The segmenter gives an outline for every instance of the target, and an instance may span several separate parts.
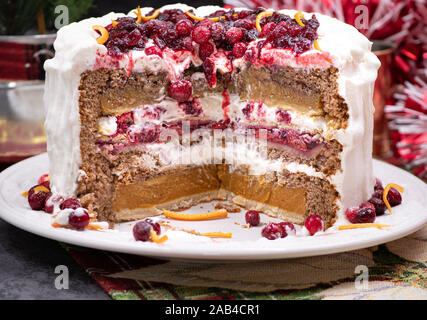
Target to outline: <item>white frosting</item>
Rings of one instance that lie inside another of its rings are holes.
[[[349,113],[348,127],[344,130],[334,131],[333,135],[343,146],[341,163],[343,170],[331,178],[341,196],[342,201],[340,205],[342,209],[359,204],[369,198],[373,189],[374,181],[372,166],[373,105],[372,101],[373,87],[380,61],[370,52],[371,42],[354,28],[335,19],[315,13],[320,23],[318,33],[320,38],[318,43],[323,53],[311,50],[301,55],[299,60],[291,58],[285,50],[277,49],[271,52],[281,63],[297,67],[301,64],[305,67],[310,67],[310,59],[323,54],[328,56],[335,67],[339,70],[338,85],[340,94],[348,105]],[[96,42],[98,34],[91,29],[93,25],[108,25],[112,20],[124,14],[111,13],[99,18],[92,18],[68,25],[59,30],[54,46],[56,51],[55,58],[46,61],[46,87],[45,94],[47,143],[50,162],[50,172],[53,192],[72,197],[77,187],[76,182],[79,176],[80,154],[80,125],[78,104],[80,76],[82,72],[103,66],[112,67],[111,58],[107,56],[107,47]],[[166,70],[171,78],[175,77],[192,63],[199,64],[194,57],[188,54],[182,56],[177,63],[175,59],[168,59],[173,52],[166,53],[166,59],[160,59],[157,55],[146,56],[144,51],[132,51],[121,59],[118,66],[137,72],[147,70],[157,72]],[[212,6],[201,7],[196,9],[180,4],[164,6],[162,10],[170,8],[193,9],[196,15],[203,16],[223,8]],[[319,174],[309,168],[298,165],[287,164],[290,169],[305,172],[310,175]],[[104,120],[108,130],[114,131],[110,120]],[[289,9],[280,12],[293,16],[297,12]],[[142,14],[149,12],[153,8],[142,8]],[[242,63],[241,59],[235,59],[235,65]],[[305,118],[300,124],[309,126]],[[324,128],[324,123],[313,124]],[[322,66],[319,61],[315,61],[317,67]],[[225,63],[221,71],[226,72]],[[307,18],[312,14],[304,13]],[[294,115],[293,120],[299,117]]]

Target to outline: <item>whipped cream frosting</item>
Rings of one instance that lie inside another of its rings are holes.
[[[189,53],[178,56],[170,49],[165,50],[163,59],[155,55],[147,56],[144,51],[132,51],[125,55],[118,61],[108,56],[106,47],[97,43],[98,34],[92,29],[93,25],[108,25],[112,20],[126,15],[120,13],[110,13],[102,17],[87,19],[64,27],[59,30],[54,45],[56,53],[54,58],[45,62],[46,78],[45,97],[47,143],[49,156],[52,191],[67,196],[73,196],[77,186],[77,179],[81,175],[80,164],[80,124],[78,103],[80,76],[82,72],[102,67],[119,68],[137,72],[149,71],[154,72],[167,71],[171,79],[179,78],[180,73],[191,65],[201,65],[201,60]],[[358,205],[370,197],[375,181],[372,168],[373,105],[372,100],[374,83],[380,63],[371,50],[372,43],[353,27],[333,18],[315,13],[320,25],[317,31],[319,37],[318,44],[322,51],[310,50],[297,57],[282,49],[271,49],[264,52],[274,57],[274,63],[299,68],[328,68],[331,62],[338,70],[338,90],[348,106],[349,119],[347,128],[333,131],[331,135],[343,145],[341,162],[343,170],[330,178],[341,195],[340,208],[338,223],[343,222],[343,211],[348,207]],[[223,8],[215,6],[207,6],[194,8],[181,4],[163,6],[161,10],[172,9],[193,10],[197,16],[205,16]],[[314,169],[304,165],[287,164],[287,169],[296,172],[303,172],[309,175],[320,175]],[[112,119],[104,119],[102,125],[106,133],[115,130]],[[296,10],[279,10],[280,13],[294,16]],[[241,59],[236,59],[232,63],[240,67],[246,62]],[[227,72],[227,67],[218,60],[218,65],[222,72]],[[147,13],[154,8],[141,8],[142,14]],[[306,18],[311,17],[312,13],[303,13]],[[301,124],[309,126],[307,121],[302,120]],[[294,114],[293,120],[299,116]],[[325,124],[317,124],[323,128]]]

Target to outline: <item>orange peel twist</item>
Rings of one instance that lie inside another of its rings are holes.
[[[258,14],[255,21],[255,26],[258,31],[261,32],[262,30],[260,23],[262,19],[268,16],[269,16],[273,15],[274,11],[263,11]]]
[[[404,192],[404,188],[398,185],[393,183],[390,183],[386,185],[383,192],[383,200],[387,207],[391,215],[392,211],[392,210],[390,205],[387,199],[387,196],[389,191],[392,187],[396,188],[399,192],[403,193]]]
[[[298,11],[294,16],[294,18],[300,26],[304,27],[305,26],[302,22],[301,19],[305,18],[304,17],[302,11]]]
[[[227,217],[227,211],[224,209],[217,210],[210,212],[198,214],[187,214],[175,212],[163,209],[163,214],[167,217],[178,220],[193,221],[209,220],[210,219],[222,218]]]
[[[93,28],[92,29],[96,31],[98,31],[102,34],[95,40],[99,43],[97,44],[103,44],[108,40],[109,36],[108,30],[104,27],[99,25],[95,25],[91,27]]]

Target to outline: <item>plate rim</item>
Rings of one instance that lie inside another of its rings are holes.
[[[8,202],[3,201],[3,197],[0,197],[0,218],[12,225],[18,228],[37,235],[53,240],[89,248],[114,252],[118,252],[162,259],[172,260],[176,259],[194,261],[206,261],[227,262],[286,259],[302,257],[308,257],[347,252],[370,247],[378,245],[399,239],[417,231],[422,228],[427,224],[427,213],[424,217],[400,230],[389,234],[383,234],[379,237],[352,244],[346,242],[325,246],[313,252],[313,248],[307,247],[286,248],[286,251],[280,250],[282,248],[251,248],[250,252],[245,252],[240,254],[235,252],[217,252],[214,250],[189,252],[188,250],[158,246],[140,246],[139,243],[123,243],[112,240],[103,239],[98,243],[91,242],[87,243],[85,238],[76,236],[75,231],[53,228],[49,225],[39,225],[33,229],[29,221],[11,213],[7,213],[7,209],[14,211]],[[2,188],[4,177],[8,176],[16,170],[43,157],[47,157],[47,152],[39,155],[28,158],[13,165],[0,172],[0,192]],[[377,159],[373,159],[374,162],[392,169],[400,171],[415,183],[424,186],[427,195],[427,186],[421,179],[402,169]],[[70,231],[71,233],[63,231]]]

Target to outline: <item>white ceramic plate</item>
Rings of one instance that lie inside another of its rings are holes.
[[[273,259],[321,255],[353,250],[376,245],[400,238],[418,230],[427,223],[427,187],[424,182],[403,170],[376,160],[374,164],[375,175],[381,179],[384,185],[390,182],[396,183],[405,188],[402,204],[393,208],[393,215],[387,214],[377,218],[376,222],[393,225],[389,228],[381,229],[374,228],[339,231],[333,228],[322,234],[311,236],[291,236],[276,240],[268,240],[260,236],[263,225],[248,229],[241,226],[245,224],[243,210],[239,213],[230,213],[226,219],[193,222],[170,220],[170,224],[176,227],[201,232],[232,232],[232,239],[226,239],[202,237],[179,231],[168,231],[162,229],[170,239],[162,244],[134,241],[131,230],[133,223],[116,224],[115,230],[101,231],[78,231],[51,227],[51,215],[30,209],[26,198],[20,194],[37,183],[38,176],[48,172],[48,158],[46,153],[17,163],[0,173],[0,217],[10,223],[20,228],[44,237],[72,244],[93,248],[168,259],[220,260],[225,261]],[[215,202],[192,207],[188,212],[206,212],[213,209]],[[276,220],[261,214],[261,222],[265,223]]]

